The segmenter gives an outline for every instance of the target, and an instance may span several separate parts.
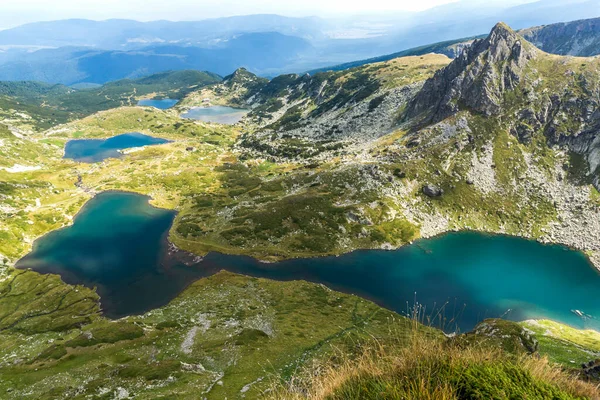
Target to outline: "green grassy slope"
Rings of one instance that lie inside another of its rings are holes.
[[[118,321],[109,321],[97,315],[97,298],[88,289],[60,284],[55,276],[41,276],[31,272],[15,271],[0,283],[0,355],[0,370],[3,377],[0,383],[0,397],[7,399],[41,398],[113,398],[121,389],[140,399],[170,398],[195,399],[199,396],[213,399],[234,398],[256,398],[270,383],[272,375],[289,377],[308,360],[321,357],[335,347],[350,347],[372,337],[387,338],[392,330],[403,332],[409,328],[409,322],[362,299],[334,292],[318,285],[301,282],[280,283],[223,273],[196,282],[169,305],[140,316],[127,317]],[[36,311],[45,302],[47,311],[43,316],[35,316]]]
[[[341,71],[369,64],[387,61],[402,57],[413,56],[419,56],[431,53],[443,54],[453,58],[458,54],[457,45],[465,44],[469,43],[475,39],[485,37],[485,35],[476,36],[445,41],[413,48],[394,53],[362,60],[355,61],[317,69],[306,72],[312,75],[320,72],[335,71]]]

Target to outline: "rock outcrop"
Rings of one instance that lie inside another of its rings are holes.
[[[555,54],[578,56],[594,56],[600,53],[600,18],[589,19],[541,26],[525,29],[519,32],[523,37],[544,51]]]
[[[405,121],[418,128],[434,124],[465,110],[488,117],[497,117],[503,126],[523,143],[529,145],[536,136],[552,146],[563,146],[585,157],[589,167],[587,173],[589,180],[600,190],[600,85],[596,76],[600,70],[598,60],[592,59],[573,60],[569,58],[552,56],[537,49],[503,23],[498,23],[487,38],[475,41],[460,54],[454,61],[430,78],[408,105],[404,117]]]
[[[600,380],[600,359],[596,359],[586,363],[582,364],[583,373],[585,377],[591,380]]]
[[[440,197],[444,194],[444,190],[435,185],[430,184],[426,185],[422,188],[423,193],[429,197],[435,198],[436,197]]]
[[[405,116],[406,120],[415,119],[421,125],[438,122],[456,113],[465,107],[488,116],[499,114],[503,109],[503,97],[506,92],[516,88],[522,76],[522,72],[529,60],[533,58],[538,50],[525,41],[505,24],[498,23],[487,38],[474,41],[471,46],[466,47],[455,60],[428,80],[415,98],[409,103]]]

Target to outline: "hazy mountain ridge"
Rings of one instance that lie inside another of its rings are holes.
[[[71,20],[34,23],[0,32],[0,80],[39,80],[62,84],[100,83],[123,78],[134,78],[166,70],[185,69],[209,70],[225,76],[242,66],[262,76],[275,76],[282,73],[309,71],[347,62],[351,64],[333,69],[339,69],[358,65],[354,60],[366,60],[360,63],[383,61],[405,55],[420,55],[429,50],[455,57],[462,46],[455,38],[474,37],[486,32],[500,17],[518,28],[590,16],[590,10],[600,9],[600,0],[587,0],[568,5],[552,0],[542,0],[522,6],[513,6],[509,3],[484,5],[480,2],[465,0],[421,12],[330,18],[293,18],[274,15],[255,15],[186,22],[113,20],[103,21]]]
[[[105,51],[86,48],[66,48],[55,50],[42,50],[24,55],[16,59],[11,59],[1,66],[0,80],[34,80],[55,82],[69,85],[84,82],[101,84],[120,79],[129,78],[133,79],[165,71],[190,69],[205,70],[224,75],[228,74],[240,66],[246,66],[255,70],[267,71],[279,68],[298,56],[312,50],[310,44],[303,39],[271,32],[243,34],[214,48],[160,44],[129,51]]]
[[[198,21],[182,21],[176,22],[166,21],[141,22],[133,20],[120,20],[116,19],[101,21],[78,19],[32,23],[9,29],[0,31],[0,45],[43,46],[59,47],[70,46],[91,47],[106,50],[126,50],[130,48],[141,48],[153,43],[165,44],[196,45],[207,48],[216,45],[237,35],[247,33],[276,32],[286,35],[292,35],[302,38],[311,38],[318,37],[319,28],[322,23],[318,18],[295,18],[276,15],[252,15],[246,16],[210,19]]]

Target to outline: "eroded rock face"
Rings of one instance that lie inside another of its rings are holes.
[[[568,59],[558,59],[540,51],[504,24],[496,25],[487,38],[475,41],[460,54],[453,62],[430,78],[414,98],[409,103],[404,118],[413,126],[422,127],[436,123],[455,115],[463,109],[485,116],[498,118],[503,126],[522,143],[530,145],[535,137],[543,135],[549,145],[569,148],[573,152],[583,155],[588,163],[590,179],[598,189],[600,162],[600,84],[596,76],[597,64],[592,60],[584,60],[584,68]]]
[[[589,174],[597,174],[600,163],[600,101],[600,87],[595,83],[582,82],[583,94],[576,95],[568,91],[564,93],[548,95],[542,94],[538,96],[537,101],[531,102],[529,106],[517,112],[509,130],[521,143],[529,144],[537,131],[546,137],[548,144],[555,146],[566,146],[573,152],[583,155],[588,162]],[[598,175],[593,178],[598,189]]]
[[[600,53],[600,18],[595,18],[563,23],[559,23],[525,29],[520,32],[526,39],[544,51],[555,54],[579,56],[593,56]]]
[[[504,24],[498,23],[486,39],[476,40],[459,55],[452,63],[429,79],[408,107],[405,117],[409,119],[417,118],[423,124],[438,122],[458,112],[463,106],[488,116],[499,114],[502,110],[503,95],[506,91],[515,89],[520,81],[524,68],[538,51]]]

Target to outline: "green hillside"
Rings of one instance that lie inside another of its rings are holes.
[[[62,85],[54,85],[37,82],[0,82],[0,115],[11,120],[15,120],[15,125],[36,130],[43,130],[62,123],[81,118],[99,111],[127,105],[136,105],[138,100],[144,97],[181,99],[189,93],[201,87],[219,82],[221,78],[217,75],[211,73],[196,71],[176,71],[162,73],[134,80],[127,79],[108,83],[96,88],[78,90]]]

